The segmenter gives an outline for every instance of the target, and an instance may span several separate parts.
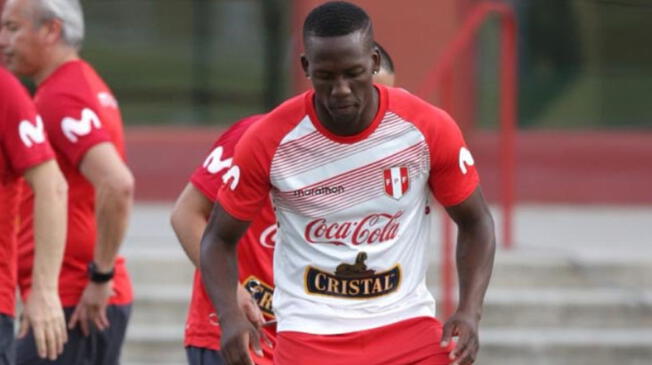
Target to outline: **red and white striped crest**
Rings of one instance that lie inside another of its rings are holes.
[[[391,197],[398,200],[407,192],[409,188],[408,167],[392,167],[392,168],[384,170],[384,182],[385,192]]]

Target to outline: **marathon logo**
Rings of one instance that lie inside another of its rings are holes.
[[[305,189],[299,190],[295,190],[293,193],[295,197],[305,197],[323,195],[340,194],[345,192],[344,186],[339,185],[337,186],[324,186]]]
[[[270,318],[274,318],[274,315],[272,305],[272,300],[274,289],[273,287],[263,282],[263,281],[252,275],[245,280],[243,284],[244,288],[250,293],[258,305],[263,314]]]
[[[352,299],[365,299],[379,297],[392,293],[399,287],[401,280],[401,270],[398,264],[391,269],[383,272],[377,273],[373,270],[369,270],[364,263],[367,257],[366,253],[362,252],[357,255],[356,264],[349,264],[345,263],[338,265],[334,274],[329,273],[310,266],[306,267],[305,278],[305,286],[307,293],[315,295],[321,295]]]

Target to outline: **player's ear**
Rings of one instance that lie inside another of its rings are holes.
[[[305,76],[308,78],[310,78],[309,69],[309,63],[305,54],[306,53],[302,53],[300,59],[302,68],[304,71]]]
[[[59,19],[50,19],[52,20],[45,21],[41,29],[45,42],[50,45],[55,44],[62,41],[63,31],[62,27],[63,27],[62,21]]]
[[[378,47],[374,46],[372,52],[372,57],[373,63],[372,70],[373,74],[377,74],[380,70],[381,66],[381,56]]]

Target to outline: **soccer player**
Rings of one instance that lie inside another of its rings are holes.
[[[171,216],[171,224],[181,244],[189,258],[195,266],[199,268],[199,253],[201,236],[206,226],[218,189],[221,185],[224,174],[230,166],[235,145],[241,136],[262,115],[255,115],[237,122],[218,138],[204,162],[193,173],[188,184],[179,197]],[[270,202],[266,202],[264,207],[242,240],[239,250],[240,283],[237,287],[239,304],[247,314],[249,320],[260,328],[265,320],[270,320],[274,318],[271,308],[271,298],[273,291],[272,262],[276,229],[275,218]],[[224,364],[219,352],[220,344],[220,332],[217,315],[203,287],[199,270],[195,271],[192,297],[185,329],[184,343],[189,364],[194,365]],[[257,364],[272,364],[272,353],[270,347],[264,347],[264,358],[257,359]],[[275,336],[275,325],[263,327],[271,342]]]
[[[372,74],[380,68],[380,57],[373,44],[372,22],[362,8],[346,2],[328,2],[312,10],[304,22],[303,35],[305,53],[300,60],[315,89],[288,100],[247,129],[235,148],[231,167],[227,170],[201,244],[201,272],[207,292],[217,309],[222,333],[222,354],[228,364],[252,364],[249,348],[260,351],[259,334],[238,305],[236,291],[238,275],[236,256],[237,242],[272,194],[278,226],[274,258],[274,312],[278,321],[274,362],[280,364],[473,364],[478,350],[478,325],[493,264],[495,242],[492,219],[481,192],[473,159],[455,122],[445,112],[404,91],[372,84]],[[460,285],[458,309],[443,327],[435,317],[434,300],[425,285],[426,253],[431,235],[428,200],[431,193],[457,224],[459,230],[457,261]],[[460,336],[455,349],[450,341],[453,335]]]
[[[64,250],[66,228],[67,184],[54,159],[54,154],[46,138],[43,123],[25,89],[8,71],[0,66],[0,144],[0,365],[14,364],[14,328],[17,252],[16,241],[18,217],[18,197],[20,193],[20,177],[24,177],[34,193],[34,207],[35,255],[33,269],[33,289],[25,303],[20,325],[19,337],[24,337],[30,328],[39,357],[54,360],[62,352],[67,336],[63,312],[57,291],[57,280]]]
[[[111,91],[90,65],[81,59],[78,53],[84,37],[84,24],[81,6],[78,0],[8,0],[2,15],[3,31],[2,45],[7,56],[7,65],[14,73],[31,78],[37,86],[35,102],[69,187],[68,228],[66,247],[59,282],[59,292],[68,322],[68,342],[57,364],[117,364],[131,308],[132,290],[123,259],[117,255],[125,233],[131,208],[134,184],[133,177],[124,160],[123,128],[119,107]],[[21,204],[21,231],[19,235],[19,285],[23,296],[28,295],[32,287],[31,276],[33,236],[30,226],[32,197],[27,194]],[[17,364],[39,364],[32,341],[19,340],[17,345]]]
[[[256,115],[244,119],[231,126],[214,144],[202,165],[198,166],[176,203],[171,216],[171,224],[181,244],[192,263],[199,269],[200,240],[225,173],[230,167],[236,143],[248,128],[263,116]],[[272,262],[276,231],[276,220],[271,203],[267,201],[239,243],[238,250],[239,282],[237,289],[238,303],[252,324],[260,328],[266,320],[273,321],[274,315],[272,309],[273,281]],[[190,365],[208,365],[223,364],[223,359],[220,353],[220,332],[217,314],[204,289],[198,269],[194,276],[193,292],[186,325],[184,343]],[[270,345],[262,347],[264,357],[254,359],[257,364],[273,364],[273,346],[276,336],[275,324],[261,327]],[[380,72],[374,75],[374,81],[381,83],[393,81],[394,74],[393,64],[389,55],[383,49]]]

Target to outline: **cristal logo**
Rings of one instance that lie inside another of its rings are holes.
[[[41,117],[37,115],[36,118],[36,125],[32,124],[29,120],[24,120],[20,122],[19,127],[19,135],[24,145],[30,148],[35,144],[43,143],[45,140],[44,125]]]
[[[329,223],[326,219],[321,218],[312,221],[306,225],[304,236],[307,242],[314,243],[341,245],[349,244],[354,245],[381,243],[394,239],[397,235],[400,227],[400,223],[399,219],[403,215],[403,211],[398,211],[393,215],[382,213],[377,213],[371,214],[357,221],[333,222]]]
[[[85,107],[81,112],[81,117],[79,120],[71,117],[66,117],[62,119],[61,126],[63,133],[67,139],[74,143],[78,141],[79,137],[88,135],[94,127],[98,129],[101,128],[101,123],[99,118],[93,110]]]

